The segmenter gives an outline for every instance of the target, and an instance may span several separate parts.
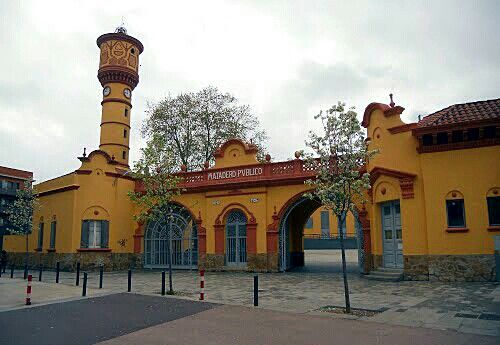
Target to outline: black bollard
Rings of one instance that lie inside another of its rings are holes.
[[[254,275],[254,306],[258,306],[258,275]]]
[[[128,272],[128,290],[126,291],[131,292],[131,287],[132,283],[131,278],[132,280],[132,270],[129,269]]]
[[[59,283],[59,278],[60,266],[60,262],[57,262],[56,265],[56,283]]]
[[[2,271],[4,271],[3,267],[0,267],[0,278],[2,275]]]
[[[14,274],[14,267],[12,264],[11,269],[10,278],[13,278]]]
[[[99,275],[100,273],[99,280],[99,289],[101,289],[103,284],[103,265],[100,266],[100,270]]]
[[[83,275],[83,283],[82,296],[84,297],[86,296],[87,284],[87,272],[84,272]]]
[[[39,268],[39,274],[38,281],[42,281],[42,275],[43,269],[43,265],[40,265]]]
[[[76,276],[76,286],[79,286],[80,269],[80,262],[77,263]]]
[[[166,272],[164,271],[162,271],[162,280],[161,291],[161,295],[165,295],[165,284]]]

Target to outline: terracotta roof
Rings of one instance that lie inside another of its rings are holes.
[[[500,98],[496,99],[459,104],[455,104],[424,117],[421,121],[418,122],[418,128],[428,128],[447,125],[453,125],[464,124],[472,122],[483,122],[496,121],[500,120]]]

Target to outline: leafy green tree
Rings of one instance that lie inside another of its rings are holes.
[[[248,105],[240,105],[235,97],[228,93],[223,93],[213,87],[207,87],[198,92],[182,93],[175,97],[169,96],[157,103],[149,105],[148,117],[143,124],[142,135],[149,140],[154,137],[161,138],[172,150],[174,157],[190,171],[202,168],[205,162],[213,162],[213,152],[230,138],[239,138],[256,145],[259,149],[258,158],[263,160],[265,155],[265,142],[267,138],[265,131],[261,130],[258,119],[252,114]]]
[[[25,247],[26,251],[25,260],[25,276],[27,271],[29,259],[29,236],[32,232],[33,226],[33,214],[41,207],[36,189],[32,185],[32,181],[26,181],[23,186],[16,191],[16,197],[13,203],[9,204],[7,211],[9,224],[8,229],[11,233],[25,236]]]
[[[315,178],[305,182],[316,188],[308,196],[319,200],[324,207],[332,211],[338,220],[339,238],[341,246],[342,262],[346,307],[346,312],[350,313],[350,304],[345,255],[342,226],[349,211],[354,212],[356,203],[364,203],[366,192],[370,187],[370,174],[363,171],[368,159],[374,155],[377,151],[369,151],[359,122],[354,108],[345,109],[345,103],[340,102],[324,112],[320,110],[320,113],[314,117],[321,120],[323,132],[318,135],[311,131],[306,145],[313,150],[313,154],[308,155],[306,164],[314,169],[316,173]]]
[[[182,179],[175,174],[178,164],[176,157],[173,153],[170,146],[161,138],[155,135],[147,142],[146,147],[141,149],[141,156],[139,160],[135,162],[133,172],[134,177],[141,180],[143,187],[143,191],[137,192],[129,192],[129,196],[134,203],[138,206],[139,212],[133,217],[140,223],[154,222],[156,221],[168,224],[169,220],[167,214],[173,197],[180,194],[179,183]],[[170,248],[169,267],[169,293],[173,294],[172,269],[172,248]],[[171,233],[169,230],[168,235],[169,244],[171,244]]]

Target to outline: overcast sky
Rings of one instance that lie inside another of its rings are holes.
[[[67,173],[79,167],[78,157],[86,146],[88,151],[98,148],[102,90],[96,77],[99,55],[95,40],[101,34],[114,31],[124,18],[128,33],[141,41],[146,49],[141,56],[140,81],[133,98],[131,146],[131,161],[136,160],[142,142],[139,131],[147,103],[156,101],[168,94],[198,90],[210,84],[234,95],[243,103],[249,104],[269,135],[269,152],[275,160],[288,159],[297,150],[303,148],[308,131],[318,127],[313,117],[319,110],[340,100],[356,107],[360,117],[368,104],[373,101],[389,103],[389,92],[395,93],[395,102],[404,107],[403,120],[408,122],[452,104],[500,97],[500,36],[498,20],[500,1],[249,1],[107,1],[0,1],[0,165],[33,171],[38,182]]]

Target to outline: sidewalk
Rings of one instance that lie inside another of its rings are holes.
[[[349,280],[352,307],[380,311],[376,315],[359,319],[394,325],[403,325],[448,330],[454,330],[465,333],[496,336],[500,335],[500,285],[493,283],[449,283],[427,282],[380,282],[363,279],[358,274],[350,273]],[[343,281],[340,273],[289,272],[281,273],[259,274],[259,308],[296,313],[318,314],[336,318],[359,318],[354,316],[327,313],[317,310],[326,306],[344,306]],[[207,272],[205,276],[205,301],[232,305],[253,306],[253,274],[233,272]],[[123,292],[127,291],[127,272],[104,272],[103,290],[98,289],[98,272],[88,272],[88,296],[94,296],[98,293]],[[174,287],[178,298],[193,300],[199,300],[199,273],[195,271],[174,271],[173,279]],[[146,295],[159,296],[161,288],[161,271],[141,270],[132,273],[132,292]],[[43,272],[43,282],[50,282],[46,288],[54,287],[62,292],[51,291],[47,293],[47,298],[56,298],[60,294],[62,298],[81,295],[81,288],[75,288],[75,273],[61,271],[60,284],[55,284],[55,272]],[[15,287],[20,293],[17,305],[23,302],[25,289]],[[22,277],[23,271],[16,271],[16,277]],[[0,284],[0,296],[5,294]],[[38,274],[33,271],[35,281]],[[3,276],[0,280],[10,279]]]

